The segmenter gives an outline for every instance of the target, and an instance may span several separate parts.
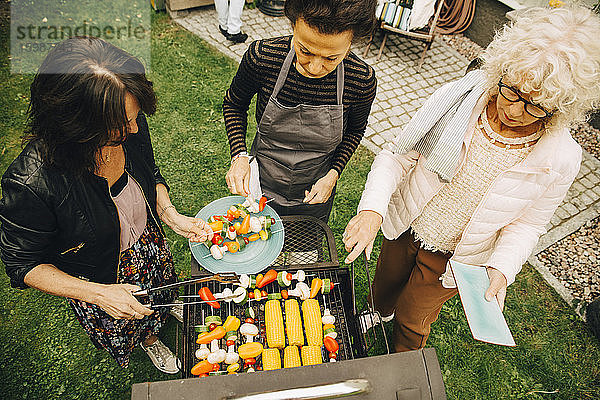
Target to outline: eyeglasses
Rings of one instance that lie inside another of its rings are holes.
[[[532,116],[536,118],[546,118],[552,116],[554,112],[548,112],[540,106],[529,101],[522,97],[518,90],[515,88],[507,85],[502,82],[502,78],[498,83],[499,89],[499,93],[507,100],[511,102],[515,102],[522,101],[524,104],[524,108],[527,113]]]

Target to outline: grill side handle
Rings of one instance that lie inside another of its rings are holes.
[[[258,393],[248,395],[228,397],[221,398],[223,400],[284,400],[333,399],[357,395],[371,392],[372,388],[368,380],[364,379],[353,379],[335,383],[275,391]]]

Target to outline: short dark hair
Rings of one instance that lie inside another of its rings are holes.
[[[132,55],[99,38],[89,37],[74,37],[60,43],[50,51],[41,65],[31,85],[31,98],[28,110],[28,130],[24,138],[25,142],[40,141],[43,161],[49,165],[77,175],[87,172],[94,173],[98,167],[97,152],[103,145],[123,143],[127,136],[127,117],[125,109],[125,96],[128,92],[136,99],[142,111],[147,114],[153,114],[156,110],[156,97],[151,82],[146,78],[143,64]]]
[[[299,18],[303,19],[308,25],[324,34],[336,34],[348,31],[352,31],[354,38],[362,38],[370,35],[373,31],[376,25],[375,11],[377,6],[377,0],[286,0],[284,10],[285,14],[294,26]]]

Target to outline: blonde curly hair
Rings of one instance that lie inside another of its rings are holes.
[[[482,69],[486,75],[491,95],[498,94],[497,84],[501,77],[504,83],[515,86],[522,92],[531,94],[531,101],[555,113],[546,124],[561,127],[585,120],[589,111],[600,106],[600,18],[590,10],[579,6],[571,6],[557,9],[541,8],[532,8],[519,12],[517,20],[497,32],[494,39],[481,56],[483,62]]]

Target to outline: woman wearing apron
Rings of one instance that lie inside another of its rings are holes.
[[[281,215],[311,215],[327,222],[332,208],[337,179],[362,139],[376,88],[374,70],[350,51],[351,41],[369,34],[374,26],[376,0],[341,1],[287,0],[284,11],[292,23],[293,36],[274,38],[253,42],[242,59],[237,73],[224,99],[223,111],[233,161],[226,177],[228,187],[233,194],[248,195],[250,191],[250,156],[257,161],[262,193],[275,200],[269,204]],[[245,141],[248,106],[257,93],[256,119],[258,123],[258,131],[248,155]]]

